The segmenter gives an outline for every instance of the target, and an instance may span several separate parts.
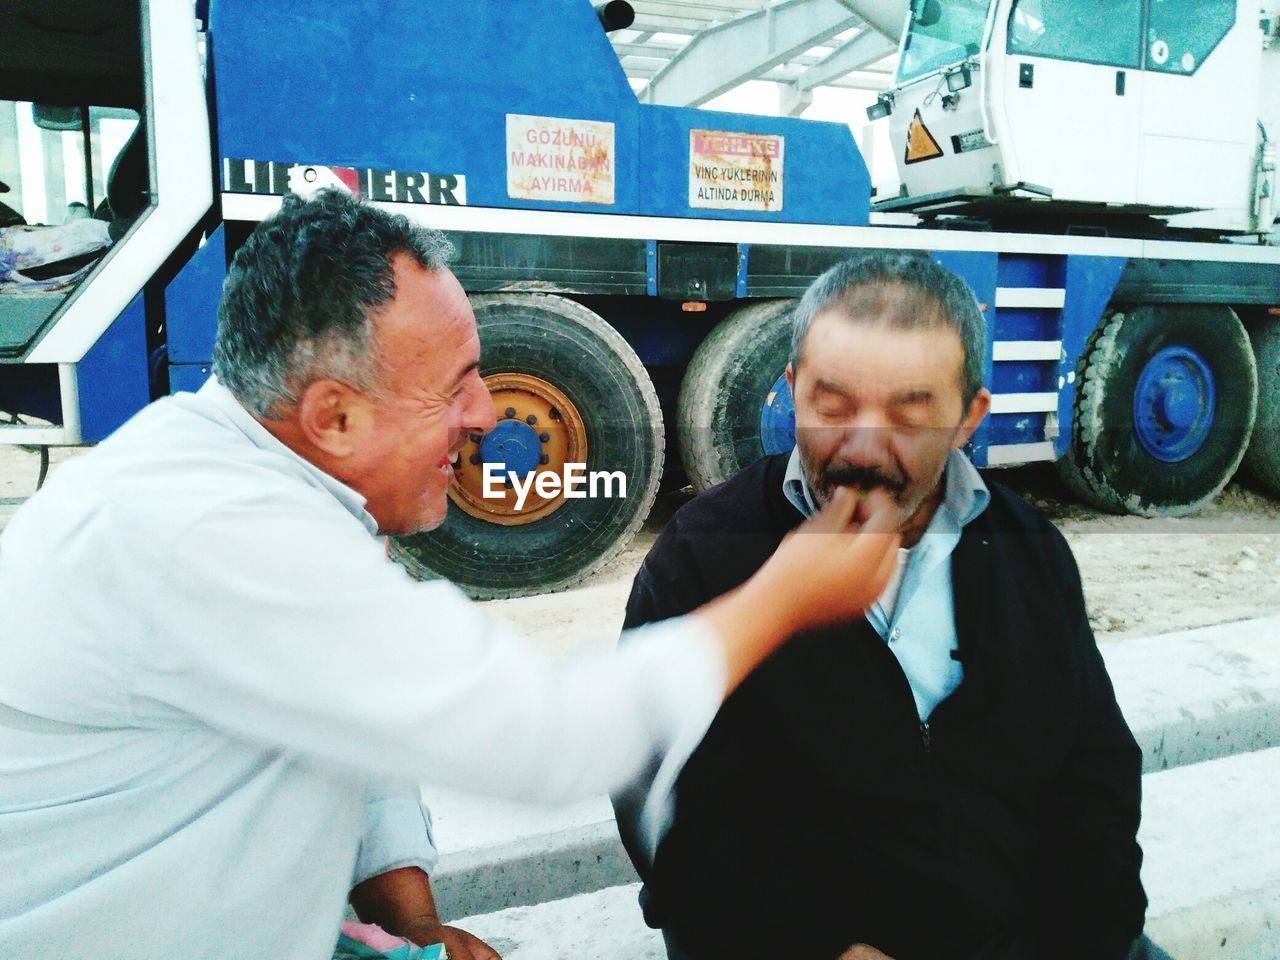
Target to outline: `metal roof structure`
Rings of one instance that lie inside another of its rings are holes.
[[[896,62],[897,40],[908,9],[908,0],[630,0],[637,16],[631,27],[609,35],[625,71],[643,102],[695,107],[750,80],[768,80],[781,84],[783,112],[798,116],[811,101],[812,90],[822,85],[876,91],[890,86]]]

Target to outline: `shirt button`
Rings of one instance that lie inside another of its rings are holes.
[[[901,633],[900,629],[896,628],[891,631],[889,639],[890,639],[890,642],[898,642],[901,638]]]

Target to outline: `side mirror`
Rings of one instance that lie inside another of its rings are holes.
[[[943,11],[940,0],[915,0],[912,7],[913,15],[913,21],[921,27],[930,27],[935,25],[942,19]]]
[[[891,93],[883,93],[878,96],[877,101],[866,109],[866,113],[869,121],[875,121],[890,116],[893,110],[894,100]]]
[[[958,67],[946,73],[946,81],[948,89],[951,93],[957,93],[971,86],[972,82],[971,72],[968,64],[963,64]]]

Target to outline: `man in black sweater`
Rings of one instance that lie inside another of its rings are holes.
[[[980,308],[962,280],[922,256],[877,253],[838,265],[816,280],[796,309],[790,382],[798,415],[795,453],[767,457],[684,506],[666,527],[637,576],[627,609],[626,628],[682,614],[746,581],[794,528],[842,486],[888,491],[901,511],[902,552],[895,580],[862,619],[800,637],[776,654],[729,698],[678,777],[674,815],[656,852],[642,847],[636,825],[654,814],[646,781],[615,799],[620,830],[645,885],[641,898],[649,925],[663,929],[672,960],[781,956],[810,960],[885,956],[898,960],[1106,960],[1163,955],[1141,936],[1146,899],[1139,877],[1140,752],[1121,714],[1087,619],[1078,570],[1064,538],[1046,518],[1001,485],[984,480],[960,451],[990,409],[990,395],[982,386],[986,332]]]

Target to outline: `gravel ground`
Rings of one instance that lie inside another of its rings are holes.
[[[1196,627],[1280,612],[1280,504],[1239,481],[1232,483],[1212,506],[1191,518],[1157,520],[1100,514],[1071,501],[1051,466],[1041,465],[1004,471],[999,478],[1038,506],[1063,530],[1080,564],[1091,621],[1100,641]],[[621,556],[583,585],[559,594],[490,602],[489,610],[513,622],[524,633],[553,650],[608,643],[617,634],[632,576],[667,519],[691,495],[687,490],[663,495],[641,533]],[[0,527],[19,501],[33,492],[40,460],[35,452],[0,445]],[[51,472],[82,451],[54,449],[51,453]]]

